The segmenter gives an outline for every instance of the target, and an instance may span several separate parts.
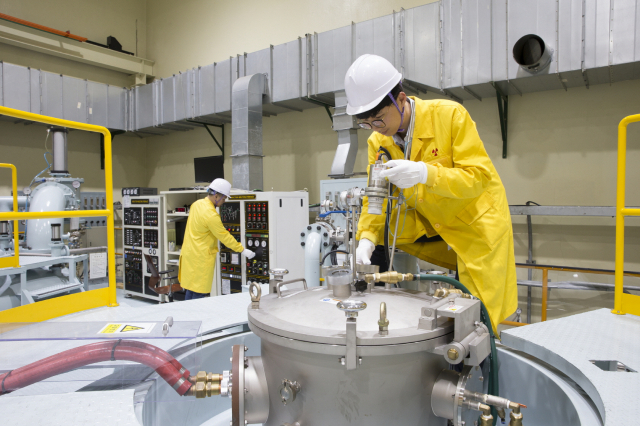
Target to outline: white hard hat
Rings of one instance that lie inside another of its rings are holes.
[[[356,115],[370,110],[377,106],[390,91],[402,80],[402,76],[388,60],[376,55],[364,54],[358,58],[349,68],[346,74],[344,83],[347,99],[347,105],[346,112],[350,115]]]
[[[216,192],[224,195],[228,197],[230,196],[231,184],[227,181],[224,179],[219,178],[217,179],[216,179],[210,184],[208,188]]]

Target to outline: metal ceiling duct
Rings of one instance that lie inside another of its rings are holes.
[[[239,78],[233,85],[232,100],[232,167],[233,187],[248,190],[263,189],[263,168],[262,159],[263,155],[262,142],[262,120],[263,96],[267,91],[265,75],[260,73]]]
[[[159,134],[191,128],[189,120],[218,124],[230,121],[232,88],[236,80],[251,74],[265,74],[267,87],[262,114],[268,115],[326,105],[334,105],[335,93],[344,89],[344,74],[351,63],[360,55],[370,53],[385,57],[404,75],[405,87],[434,91],[462,101],[496,96],[496,90],[505,95],[578,87],[640,78],[640,0],[442,0],[436,2],[321,33],[308,34],[296,40],[186,71],[177,75],[129,90],[3,63],[0,68],[1,104],[18,109],[145,134]]]

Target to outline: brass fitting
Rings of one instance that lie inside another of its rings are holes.
[[[220,383],[200,382],[196,382],[187,392],[184,396],[194,396],[199,399],[202,398],[220,395],[221,391]]]
[[[451,294],[461,294],[464,298],[464,294],[461,290],[457,289],[439,288],[434,292],[434,297],[438,298],[442,298],[446,297]]]
[[[459,356],[459,354],[458,350],[454,348],[450,348],[447,352],[447,355],[449,359],[453,360],[457,360]]]
[[[367,274],[365,276],[365,281],[368,283],[380,282],[392,284],[396,284],[402,281],[414,281],[414,274],[402,274],[395,271],[390,272]]]
[[[484,404],[480,404],[479,407],[482,412],[482,414],[480,417],[481,423],[480,421],[480,426],[493,426],[493,417],[491,414],[491,410],[490,406]]]
[[[207,382],[212,383],[220,383],[222,379],[222,374],[212,373],[208,373],[207,376]]]
[[[522,426],[523,424],[523,416],[520,410],[521,405],[517,404],[516,403],[517,407],[512,408],[510,415],[510,421],[509,426]]]

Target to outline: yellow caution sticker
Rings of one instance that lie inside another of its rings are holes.
[[[121,328],[122,324],[107,324],[100,332],[99,334],[111,334],[116,332]]]
[[[98,334],[109,334],[113,335],[118,334],[138,334],[143,333],[147,334],[151,332],[155,325],[155,323],[108,323],[100,330]]]

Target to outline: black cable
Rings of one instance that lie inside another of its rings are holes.
[[[331,258],[331,264],[333,265],[337,265],[337,253],[332,253]],[[337,250],[339,245],[334,243],[332,246],[331,251]]]
[[[114,361],[116,360],[114,354],[115,356],[115,350],[117,346],[121,343],[122,339],[119,339],[114,345],[111,352],[111,356],[110,361]]]
[[[326,258],[327,257],[332,254],[335,253],[343,253],[348,255],[350,253],[344,250],[332,250],[325,254],[321,261],[320,260],[320,265],[323,265]]]

